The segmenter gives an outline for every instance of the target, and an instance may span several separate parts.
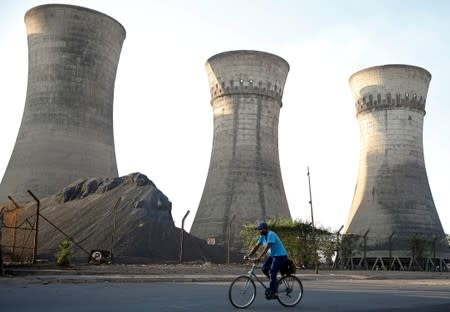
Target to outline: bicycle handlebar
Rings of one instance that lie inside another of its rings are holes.
[[[258,257],[252,258],[249,257],[245,259],[244,257],[244,261],[253,263],[254,264],[258,264],[260,261]]]

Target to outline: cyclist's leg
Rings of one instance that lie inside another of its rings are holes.
[[[272,266],[271,264],[270,271],[270,289],[273,296],[277,291],[278,284],[277,275],[280,270],[281,266],[287,258],[287,256],[275,256],[277,257],[273,257]]]
[[[268,257],[267,257],[263,265],[262,266],[262,270],[265,275],[270,279],[270,277],[269,273],[273,260],[274,259],[270,256]]]

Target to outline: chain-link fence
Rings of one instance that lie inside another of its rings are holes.
[[[0,207],[3,217],[1,232],[0,246],[2,255],[2,259],[4,263],[31,263],[33,260],[33,253],[35,244],[36,220],[36,216],[27,217],[23,215],[23,210],[21,206],[17,205],[13,200],[8,203]]]
[[[446,235],[435,235],[431,237],[418,234],[405,234],[399,235],[394,232],[387,236],[382,238],[370,236],[369,230],[364,235],[346,234],[342,236],[341,242],[338,246],[338,252],[335,264],[335,268],[348,269],[385,270],[405,270],[428,271],[448,271],[450,268],[450,250]]]
[[[388,236],[381,238],[371,236],[369,230],[363,235],[345,234],[341,235],[339,231],[333,232],[324,228],[313,228],[310,223],[300,221],[280,220],[268,220],[270,230],[275,231],[283,242],[290,256],[299,267],[311,269],[319,264],[323,268],[355,270],[406,270],[429,271],[450,271],[450,248],[446,235],[429,237],[416,234],[408,235],[399,235],[392,233]],[[241,233],[245,246],[249,251],[255,243],[259,235],[254,224],[248,224]]]

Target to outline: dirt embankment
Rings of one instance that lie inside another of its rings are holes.
[[[181,230],[175,226],[172,216],[172,203],[144,174],[134,173],[129,175],[113,179],[101,178],[81,179],[64,188],[60,193],[41,199],[40,212],[42,216],[39,221],[38,258],[53,261],[59,249],[59,244],[67,238],[62,232],[71,237],[76,244],[73,244],[73,258],[86,263],[91,250],[100,250],[113,251],[114,258],[117,263],[173,263],[179,261]],[[226,249],[215,246],[209,246],[205,241],[183,232],[183,260],[222,263],[226,260]],[[28,220],[33,223],[35,219],[36,203],[31,201],[21,209],[19,224]],[[25,231],[17,231],[16,244],[27,244],[32,247],[33,234]],[[12,240],[12,235],[4,235],[3,240]],[[31,257],[32,248],[28,249]],[[15,248],[16,251],[25,249]]]

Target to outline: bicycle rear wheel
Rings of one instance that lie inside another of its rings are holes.
[[[232,305],[237,308],[242,308],[240,309],[246,308],[252,304],[255,299],[256,295],[256,287],[252,279],[247,276],[243,275],[236,278],[231,284],[229,288],[229,299]]]
[[[303,287],[301,281],[296,277],[292,275],[287,275],[282,277],[279,281],[278,286],[278,296],[277,298],[281,305],[288,307],[292,307],[299,303],[303,296]]]

